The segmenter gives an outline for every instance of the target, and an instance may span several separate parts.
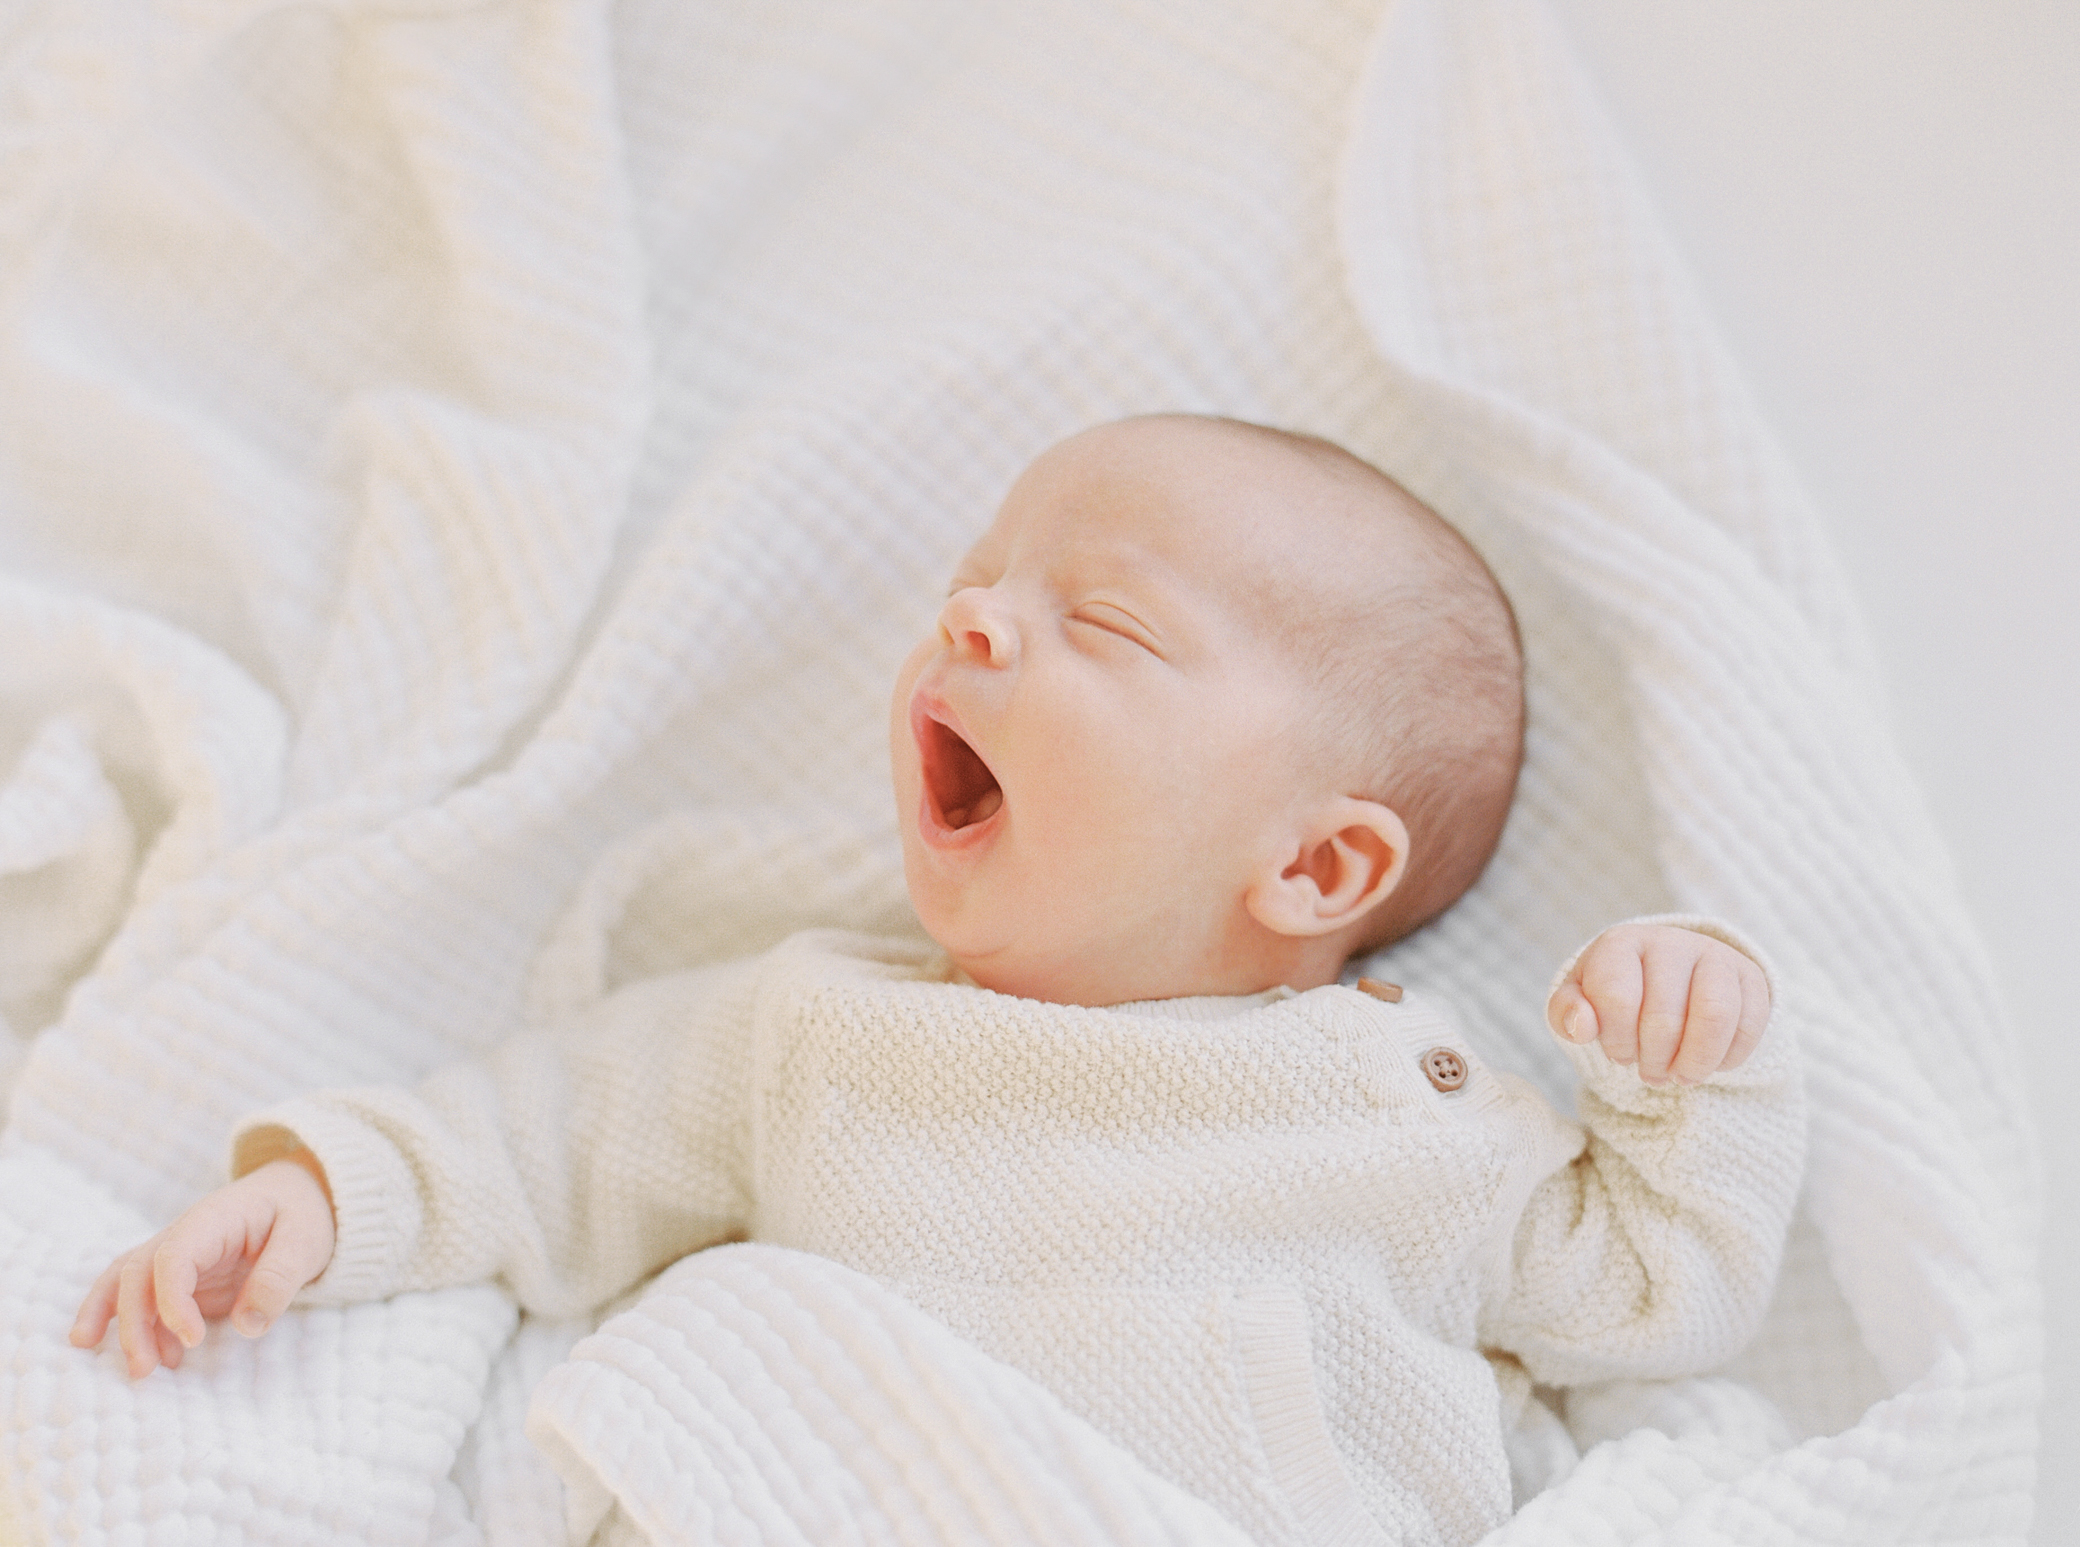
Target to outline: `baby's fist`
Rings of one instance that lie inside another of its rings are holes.
[[[1743,952],[1705,934],[1672,925],[1632,924],[1606,930],[1582,954],[1548,1001],[1548,1021],[1555,1033],[1573,1043],[1599,1042],[1613,1062],[1636,1065],[1641,1078],[1649,1085],[1698,1083],[1720,1069],[1740,1066],[1759,1043],[1770,1014],[1770,989],[1761,968]]]

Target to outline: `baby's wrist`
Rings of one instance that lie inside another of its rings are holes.
[[[365,1118],[356,1103],[362,1099],[379,1099],[383,1093],[350,1091],[293,1099],[249,1116],[233,1131],[230,1161],[234,1175],[277,1160],[293,1160],[330,1194],[331,1252],[323,1272],[300,1292],[301,1303],[335,1305],[384,1298],[395,1292],[416,1248],[423,1217],[418,1178],[406,1156]]]
[[[300,1170],[312,1178],[321,1193],[330,1213],[334,1203],[330,1183],[322,1163],[313,1151],[298,1143],[265,1163],[269,1166],[289,1166]]]

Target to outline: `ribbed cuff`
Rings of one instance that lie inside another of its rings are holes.
[[[234,1179],[299,1148],[312,1152],[323,1169],[332,1196],[336,1236],[333,1255],[324,1272],[297,1294],[295,1303],[337,1305],[385,1298],[397,1290],[420,1235],[422,1204],[414,1176],[397,1148],[357,1116],[317,1100],[299,1098],[245,1117],[232,1132],[229,1170]]]

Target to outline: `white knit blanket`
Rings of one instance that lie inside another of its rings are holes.
[[[1578,1463],[1496,1536],[1503,1542],[2015,1541],[2027,1531],[2039,1376],[2033,1161],[2017,1062],[1937,843],[1885,733],[1874,674],[1839,575],[1540,10],[1516,1],[1120,0],[332,0],[16,0],[0,14],[0,997],[14,1088],[0,1154],[0,1541],[47,1542],[1239,1542],[1234,1531],[1024,1379],[832,1264],[748,1246],[690,1258],[604,1328],[524,1323],[494,1286],[293,1315],[257,1344],[218,1329],[179,1371],[128,1383],[115,1354],[68,1347],[70,1314],[97,1268],[215,1181],[234,1116],[309,1085],[404,1078],[659,968],[760,948],[803,924],[908,928],[883,753],[886,685],[959,554],[1022,462],[1066,431],[1132,410],[1209,409],[1326,433],[1395,471],[1482,544],[1519,604],[1532,666],[1531,762],[1502,854],[1475,894],[1383,969],[1454,997],[1497,1060],[1557,1083],[1537,1014],[1550,967],[1605,920],[1674,907],[1731,917],[1771,952],[1809,1057],[1814,1123],[1806,1210],[1765,1336],[1723,1380],[1569,1394]]]

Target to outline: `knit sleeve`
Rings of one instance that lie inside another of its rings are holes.
[[[1753,1336],[1770,1301],[1802,1175],[1806,1123],[1799,1057],[1789,1020],[1774,1003],[1771,1025],[1749,1061],[1692,1087],[1646,1085],[1632,1067],[1615,1064],[1596,1045],[1566,1048],[1581,1080],[1579,1107],[1584,1131],[1579,1150],[1531,1189],[1500,1272],[1482,1309],[1481,1341],[1516,1355],[1537,1382],[1561,1386],[1614,1378],[1665,1378],[1708,1370],[1730,1358]],[[1740,937],[1709,920],[1655,919],[1701,930],[1755,955]]]
[[[485,1059],[448,1065],[414,1088],[372,1087],[339,1090],[293,1100],[248,1117],[232,1135],[233,1176],[302,1146],[322,1163],[334,1201],[337,1237],[332,1263],[299,1297],[305,1303],[342,1303],[499,1277],[531,1312],[562,1315],[598,1306],[681,1255],[742,1233],[749,1218],[751,1025],[758,963],[748,962],[646,981],[621,991],[562,1033],[516,1036]]]

